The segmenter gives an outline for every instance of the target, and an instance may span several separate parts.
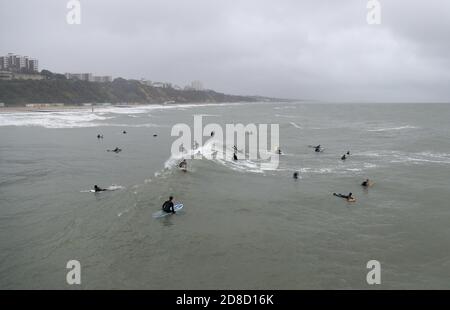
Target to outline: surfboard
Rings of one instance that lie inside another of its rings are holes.
[[[162,210],[161,210],[159,211],[158,211],[153,214],[153,218],[161,218],[172,214],[173,213],[169,213]],[[179,203],[177,204],[175,204],[174,207],[175,212],[177,212],[183,208],[184,206],[183,204]]]

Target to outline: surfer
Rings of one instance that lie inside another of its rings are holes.
[[[373,185],[373,181],[372,183],[369,179],[367,179],[361,183],[361,186],[365,187],[366,188],[367,188]]]
[[[215,133],[214,132],[213,130],[211,133],[211,137],[213,137]]]
[[[113,150],[106,150],[109,152],[113,152],[117,153],[121,152],[121,149],[117,147]]]
[[[124,129],[123,134],[127,134],[127,133]]]
[[[294,179],[298,179],[299,174],[296,170],[296,172],[294,172],[293,177]]]
[[[173,196],[171,196],[170,195],[169,200],[165,201],[162,206],[162,210],[168,213],[176,213],[174,209],[173,198]]]
[[[350,193],[347,195],[333,193],[333,195],[337,197],[346,199],[349,202],[355,202],[356,200],[352,195],[352,193]]]
[[[187,164],[186,159],[184,159],[179,163],[178,167],[186,172],[187,168]]]
[[[281,149],[279,147],[276,152],[277,152],[277,154],[281,155],[282,153]]]
[[[197,141],[194,141],[194,142],[193,146],[194,150],[198,148],[199,147],[199,143],[198,145]]]
[[[321,145],[318,145],[313,148],[315,148],[315,152],[321,152]]]
[[[347,151],[346,155],[350,155],[350,151]]]
[[[341,158],[341,160],[345,161],[347,159],[345,153]]]
[[[233,155],[233,160],[236,161],[238,160],[237,154],[235,152]]]
[[[96,185],[94,185],[94,191],[97,192],[105,191],[108,189],[103,189],[99,187]]]

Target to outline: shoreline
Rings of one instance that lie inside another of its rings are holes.
[[[6,113],[29,112],[31,113],[36,112],[43,112],[41,113],[50,112],[64,112],[72,110],[74,111],[87,110],[92,110],[92,106],[68,105],[62,106],[53,106],[31,107],[20,106],[14,107],[0,107],[0,114]],[[123,104],[99,105],[94,105],[94,112],[102,109],[109,108],[133,108],[147,106],[169,106],[173,105],[194,104],[206,104],[204,103],[172,103],[168,104],[160,103],[149,103],[147,104]],[[216,104],[212,102],[211,104]]]

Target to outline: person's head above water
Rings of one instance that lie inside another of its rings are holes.
[[[348,195],[349,198],[352,197],[352,193],[350,192]]]

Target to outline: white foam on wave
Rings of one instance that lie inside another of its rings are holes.
[[[290,124],[294,127],[298,129],[303,129],[301,126],[293,122],[290,122]]]
[[[295,109],[298,107],[291,105],[289,106],[284,106],[278,107],[274,107],[274,110],[278,110],[291,109]]]
[[[114,117],[108,117],[85,111],[68,111],[66,112],[38,112],[14,113],[0,114],[0,126],[39,126],[47,128],[67,128],[90,127],[95,127],[102,124],[97,121],[105,121]]]
[[[450,154],[444,153],[420,152],[416,153],[412,153],[397,151],[386,151],[374,152],[366,152],[358,153],[358,155],[379,158],[384,159],[388,162],[393,163],[413,163],[418,164],[422,163],[443,164],[450,164]]]
[[[296,118],[296,116],[290,115],[276,114],[275,113],[275,117],[286,118]]]
[[[238,160],[234,162],[233,157],[234,150],[232,146],[228,145],[224,145],[213,137],[212,137],[198,148],[187,150],[183,153],[173,154],[168,158],[164,164],[164,170],[157,173],[156,177],[162,175],[176,167],[182,159],[200,160],[201,159],[209,160],[235,171],[245,172],[260,173],[270,170],[277,170],[276,166],[272,168],[262,165],[263,162],[246,158],[244,158],[245,154],[241,151],[238,151]],[[260,150],[260,154],[264,153],[263,156],[267,156],[275,153],[267,151],[265,153]]]
[[[220,106],[236,106],[246,104],[252,104],[245,102],[240,102],[236,103],[216,103],[194,104],[146,105],[120,107],[116,106],[96,106],[94,114],[89,109],[48,112],[24,112],[0,113],[0,126],[39,126],[47,128],[77,128],[88,127],[111,126],[123,126],[120,124],[113,124],[98,122],[115,118],[114,114],[125,115],[135,118],[140,114],[145,114],[150,115],[149,112],[155,110],[178,109],[183,109],[203,107],[209,106],[213,107]],[[137,125],[126,125],[129,127],[158,127],[153,124],[139,124]],[[204,114],[204,116],[219,116],[212,114]]]
[[[369,129],[366,131],[372,132],[376,132],[393,131],[409,129],[418,129],[419,127],[407,125],[405,126],[391,127],[377,128],[373,129]]]

